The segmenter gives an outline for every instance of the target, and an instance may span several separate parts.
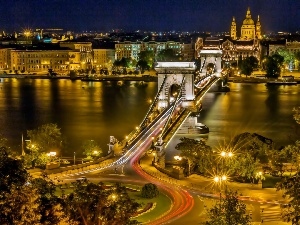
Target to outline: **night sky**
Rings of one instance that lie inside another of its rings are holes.
[[[230,24],[233,15],[236,17],[237,24],[239,30],[243,19],[245,18],[247,7],[250,6],[252,17],[255,22],[259,14],[262,25],[263,32],[280,31],[287,31],[292,32],[300,30],[300,0],[189,0],[0,0],[0,29],[11,31],[29,28],[62,28],[66,30],[79,31],[89,30],[104,31],[109,31],[113,29],[123,29],[129,31],[139,30],[164,31],[210,31],[214,32],[219,31],[229,31]]]

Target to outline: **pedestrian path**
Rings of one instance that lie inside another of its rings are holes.
[[[278,205],[263,205],[259,208],[261,208],[261,221],[264,223],[274,222],[281,221],[281,211]]]

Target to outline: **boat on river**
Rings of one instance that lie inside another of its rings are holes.
[[[268,85],[297,85],[297,82],[295,81],[287,81],[281,80],[277,80],[275,81],[269,81],[265,84]]]
[[[297,81],[294,80],[294,76],[283,76],[282,79],[278,80],[280,79],[272,81],[267,81],[266,85],[297,85]]]

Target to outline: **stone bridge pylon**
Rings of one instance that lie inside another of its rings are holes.
[[[201,60],[200,76],[201,75],[206,75],[206,74],[210,68],[211,69],[213,70],[212,73],[219,77],[221,76],[222,66],[221,67],[222,58],[221,60],[222,54],[222,50],[208,49],[203,49],[199,51],[199,56]]]
[[[196,68],[194,62],[158,62],[155,68],[158,74],[158,88],[159,94],[158,105],[158,109],[166,108],[175,100],[180,93],[181,90],[181,95],[183,100],[182,107],[193,107],[194,103],[193,101],[195,97],[194,94],[194,74]]]

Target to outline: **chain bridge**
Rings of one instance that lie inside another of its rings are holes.
[[[198,112],[201,108],[201,99],[205,94],[221,77],[221,53],[213,51],[210,52],[206,51],[200,56],[203,57],[201,68],[197,72],[194,62],[158,62],[155,68],[158,74],[158,91],[151,104],[145,116],[139,126],[134,130],[121,142],[115,144],[113,136],[111,138],[110,145],[110,151],[114,151],[116,155],[121,155],[116,164],[124,164],[138,151],[141,144],[149,143],[149,147],[155,145],[158,152],[162,152],[164,148],[169,142],[184,122],[185,122],[192,112]]]

